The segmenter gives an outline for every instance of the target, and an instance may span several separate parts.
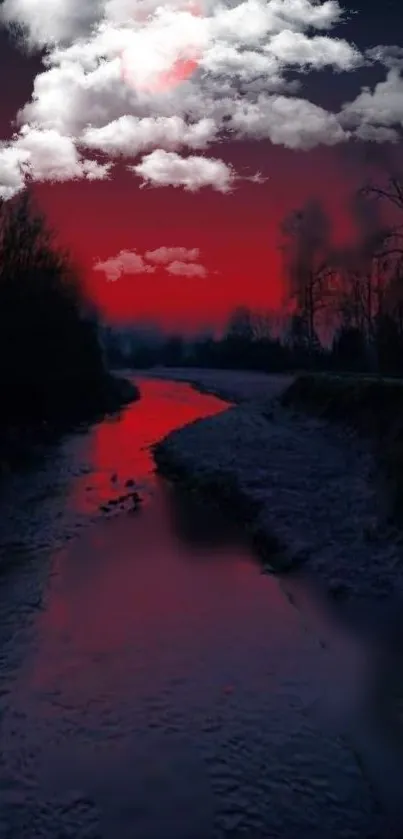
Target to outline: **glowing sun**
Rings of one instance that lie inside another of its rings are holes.
[[[134,32],[130,44],[121,53],[121,71],[124,82],[135,89],[151,93],[159,93],[170,90],[190,77],[198,67],[203,50],[203,32],[200,26],[201,11],[200,6],[191,0],[175,3],[175,11],[166,22],[162,21],[162,25],[155,25],[153,21],[142,30]]]

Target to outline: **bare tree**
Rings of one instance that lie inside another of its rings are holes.
[[[273,336],[275,329],[274,319],[272,314],[268,312],[263,312],[255,311],[251,313],[251,320],[253,335],[253,340],[258,342],[270,340]]]
[[[252,314],[248,307],[244,306],[239,306],[234,310],[229,319],[227,327],[227,336],[230,340],[250,342],[253,338],[254,331]]]
[[[399,223],[399,216],[403,211],[403,176],[396,172],[389,175],[386,184],[382,186],[371,183],[362,188],[356,197],[356,207],[361,208],[366,228],[361,255],[365,264],[361,285],[361,291],[367,341],[369,348],[375,344],[377,326],[384,317],[391,317],[397,323],[399,335],[403,336],[403,224]],[[382,214],[382,202],[391,212],[386,222]]]
[[[377,207],[381,201],[392,210],[395,221],[384,224],[379,226],[379,237],[376,250],[378,258],[387,258],[394,261],[399,265],[403,260],[403,223],[399,223],[398,219],[403,212],[403,174],[396,172],[388,178],[386,185],[380,186],[372,183],[368,184],[361,189],[360,194],[367,199],[367,207]]]
[[[399,211],[403,211],[403,175],[397,172],[396,173],[389,175],[386,185],[381,187],[381,186],[371,183],[366,184],[361,190],[361,193],[366,196],[377,198],[385,199],[396,207]]]
[[[328,260],[330,227],[328,217],[319,201],[311,199],[300,209],[292,212],[282,221],[281,230],[283,238],[282,247],[286,279],[288,284],[287,293],[289,300],[293,303],[296,312],[305,324],[309,346],[311,350],[317,341],[316,332],[316,321],[318,313],[325,305],[327,282],[332,273]]]

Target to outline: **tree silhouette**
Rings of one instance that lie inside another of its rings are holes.
[[[105,380],[106,373],[98,338],[96,318],[80,284],[79,276],[67,252],[57,246],[55,234],[48,225],[44,216],[36,207],[31,194],[28,190],[15,199],[0,206],[0,380],[2,391],[2,421],[23,419],[27,421],[46,420],[83,414],[96,399]]]
[[[329,220],[321,204],[316,199],[311,199],[300,209],[293,211],[285,217],[281,225],[282,243],[281,248],[283,252],[288,298],[295,307],[298,315],[305,322],[308,347],[312,352],[317,344],[316,319],[318,312],[324,304],[325,283],[329,273],[328,259],[329,243]]]

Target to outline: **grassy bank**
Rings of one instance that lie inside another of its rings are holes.
[[[368,438],[373,444],[378,476],[388,496],[387,510],[393,518],[403,522],[403,381],[395,379],[367,377],[350,377],[305,374],[298,377],[283,394],[281,400],[283,406],[305,411],[325,420],[346,425]]]

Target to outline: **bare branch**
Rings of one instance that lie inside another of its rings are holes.
[[[401,210],[403,210],[403,191],[399,191],[396,196],[393,192],[373,185],[368,185],[360,190],[361,194],[366,195],[374,195],[379,198],[385,198],[396,206]]]
[[[393,255],[398,255],[403,256],[403,249],[398,248],[394,248],[380,253],[376,253],[374,254],[374,258],[378,259]]]

